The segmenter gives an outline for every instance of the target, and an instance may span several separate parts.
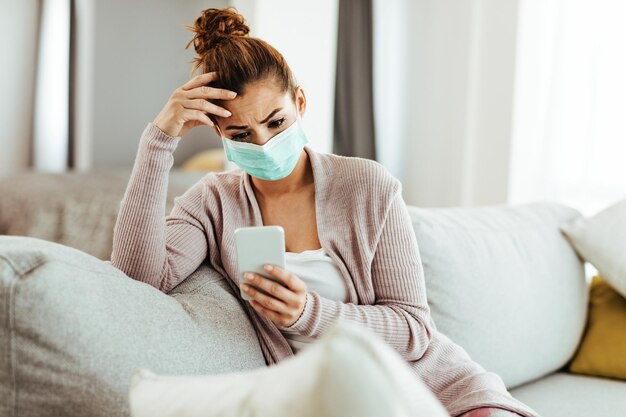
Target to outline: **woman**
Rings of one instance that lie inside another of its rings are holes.
[[[193,40],[197,56],[194,70],[201,66],[202,72],[174,91],[159,115],[144,129],[132,174],[115,225],[111,263],[129,275],[168,293],[208,258],[212,267],[225,276],[237,295],[241,286],[253,299],[249,302],[240,299],[255,327],[268,366],[291,356],[321,335],[338,318],[359,322],[384,339],[404,357],[417,376],[421,377],[453,416],[517,415],[538,417],[534,411],[510,396],[498,375],[490,373],[471,360],[464,350],[437,331],[427,303],[423,271],[412,225],[401,194],[401,183],[375,161],[316,152],[309,146],[299,120],[305,113],[306,97],[281,54],[264,41],[248,36],[249,29],[235,9],[207,9],[195,20]],[[227,157],[242,169],[208,174],[174,201],[172,212],[163,221],[168,175],[173,163],[173,153],[182,137],[192,128],[202,125],[212,126],[222,138]],[[237,275],[233,233],[237,227],[279,225],[285,229],[286,269],[275,266],[266,271],[286,284],[282,286],[256,273],[246,280]]]

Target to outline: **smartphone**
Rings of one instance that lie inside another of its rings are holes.
[[[236,250],[236,254],[238,265],[238,275],[242,283],[248,282],[243,276],[247,271],[255,272],[281,284],[284,285],[281,281],[267,273],[263,268],[265,264],[270,264],[285,268],[285,253],[284,230],[281,226],[261,226],[237,228],[234,233]],[[244,292],[240,284],[240,293],[243,299],[249,300],[253,298]],[[260,292],[268,293],[259,288]]]

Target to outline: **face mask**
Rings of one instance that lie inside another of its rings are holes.
[[[221,136],[226,154],[228,160],[233,162],[253,176],[265,180],[277,180],[287,177],[294,169],[299,159],[303,146],[309,142],[301,126],[301,120],[299,116],[288,128],[269,139],[265,144],[261,145],[237,141],[227,138],[222,134]]]

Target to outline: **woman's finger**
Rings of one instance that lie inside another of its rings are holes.
[[[188,121],[192,120],[196,120],[202,123],[212,127],[214,124],[212,120],[204,113],[202,111],[190,109],[185,109],[182,114],[186,118],[184,119]]]
[[[250,272],[252,279],[246,278],[249,283],[264,290],[275,298],[282,301],[288,305],[298,305],[298,295],[284,286],[268,278],[256,273]]]
[[[278,266],[274,265],[265,265],[264,269],[273,276],[277,278],[287,286],[288,288],[297,293],[305,292],[307,288],[305,283],[301,279],[291,272]]]
[[[286,314],[289,310],[288,306],[282,301],[270,296],[264,294],[248,284],[243,284],[242,287],[245,292],[262,305],[266,308],[274,311],[278,313]]]
[[[217,79],[217,72],[213,71],[195,76],[181,87],[184,90],[189,90],[206,84]]]
[[[266,308],[262,305],[254,300],[251,300],[250,303],[252,307],[264,316],[273,321],[274,323],[278,323],[284,326],[287,325],[286,321],[281,315],[274,311]]]
[[[196,99],[194,100],[186,100],[181,103],[184,107],[188,109],[199,110],[203,112],[213,114],[222,117],[228,117],[232,115],[232,113],[226,109],[215,104],[202,99]]]
[[[233,91],[225,89],[212,87],[204,85],[182,92],[186,97],[190,99],[205,99],[228,100],[236,98],[237,93]]]

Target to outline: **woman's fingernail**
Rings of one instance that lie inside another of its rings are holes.
[[[244,276],[246,279],[251,280],[253,277],[252,273],[245,273]]]
[[[271,265],[266,265],[265,264],[264,269],[269,272],[273,270],[273,266]]]
[[[234,97],[238,94],[235,92],[231,91],[229,94],[230,97]]]

